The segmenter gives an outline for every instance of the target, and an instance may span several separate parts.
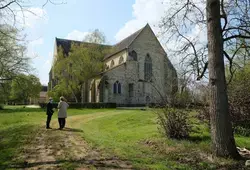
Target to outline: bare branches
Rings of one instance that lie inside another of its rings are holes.
[[[241,34],[237,34],[239,35],[235,35],[224,38],[223,40],[226,41],[233,39],[239,38],[246,39],[250,39],[250,36],[243,35]]]
[[[177,5],[170,7],[166,12],[166,16],[162,20],[160,26],[163,30],[162,32],[165,37],[166,42],[172,46],[174,46],[167,51],[174,56],[180,58],[181,63],[186,66],[189,70],[193,70],[193,74],[197,76],[197,80],[199,80],[206,75],[208,63],[207,53],[208,53],[207,49],[206,30],[207,29],[206,25],[205,6],[205,0],[188,0],[180,2],[176,0],[173,2]],[[250,39],[250,0],[228,0],[230,1],[220,0],[220,10],[221,14],[220,16],[222,21],[221,32],[223,36],[224,48],[224,56],[228,61],[228,68],[231,68],[230,74],[234,74],[232,71],[239,67],[235,58],[241,58],[238,56],[245,56],[250,53],[245,41],[244,49],[242,46],[244,40]],[[243,54],[244,50],[246,54]]]
[[[46,1],[43,5],[42,7],[44,7],[49,3],[53,4],[54,5],[59,5],[66,4],[64,2],[60,2],[58,3],[51,0],[46,0]]]
[[[0,6],[0,10],[1,10],[10,6],[11,4],[16,3],[16,0],[14,0],[2,6]]]

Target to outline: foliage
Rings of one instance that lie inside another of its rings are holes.
[[[14,79],[11,84],[11,86],[10,99],[14,101],[20,102],[27,103],[29,98],[35,98],[39,97],[39,92],[40,92],[42,88],[39,78],[33,75],[29,75],[21,74],[14,78]]]
[[[174,96],[173,105],[178,107],[185,108],[189,106],[192,102],[192,100],[191,95],[189,90],[186,90],[182,92],[177,92]]]
[[[0,80],[9,80],[11,79],[17,74],[25,72],[28,72],[30,67],[29,64],[29,60],[30,59],[25,56],[25,45],[21,42],[16,39],[20,38],[18,36],[18,31],[10,26],[8,25],[0,25]]]
[[[175,109],[168,108],[164,108],[161,112],[157,112],[158,118],[158,124],[159,124],[164,135],[165,135],[170,138],[177,139],[183,139],[189,137],[189,135],[191,128],[188,121],[188,114],[187,112]]]
[[[75,99],[75,102],[79,102],[82,96],[81,92],[84,87],[84,82],[87,82],[91,78],[92,78],[102,71],[102,63],[103,57],[107,54],[108,50],[105,46],[94,44],[88,43],[76,44],[72,43],[71,46],[70,52],[68,56],[65,56],[62,48],[59,48],[57,59],[54,68],[56,76],[60,83],[53,90],[53,96],[58,96],[62,95],[67,96],[73,95]]]
[[[235,123],[246,120],[250,120],[250,65],[248,64],[242,69],[237,71],[234,75],[234,77],[231,82],[228,86],[228,93],[230,106],[230,110],[232,117],[233,122]]]
[[[107,41],[106,40],[104,33],[102,33],[99,29],[95,29],[94,31],[86,35],[84,39],[82,40],[85,42],[93,43],[98,44],[103,44]]]

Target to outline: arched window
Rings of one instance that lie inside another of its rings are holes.
[[[105,64],[105,70],[108,70],[109,69],[109,65],[107,64]]]
[[[133,50],[130,54],[131,58],[135,61],[137,61],[137,53]]]
[[[111,63],[111,69],[114,65],[114,60],[112,60]]]
[[[122,55],[119,59],[119,64],[122,64],[124,61],[124,59]]]
[[[117,84],[115,82],[113,85],[113,93],[116,94],[117,92]]]
[[[118,83],[118,94],[121,94],[121,83]]]
[[[113,93],[116,94],[121,94],[121,83],[118,81],[116,81],[113,85]]]
[[[145,81],[150,81],[152,78],[152,60],[149,54],[147,54],[145,58],[144,69],[144,77]]]

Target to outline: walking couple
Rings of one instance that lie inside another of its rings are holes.
[[[60,102],[58,104],[58,117],[59,129],[61,130],[65,127],[67,115],[67,109],[69,106],[64,97],[62,97],[64,96],[60,97]],[[54,112],[53,109],[52,101],[53,102],[52,98],[49,98],[49,101],[47,105],[47,116],[46,129],[51,129],[50,124],[51,119]]]

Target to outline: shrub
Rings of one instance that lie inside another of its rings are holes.
[[[181,139],[188,138],[191,130],[191,127],[188,121],[188,113],[184,111],[175,109],[165,108],[161,110],[163,111],[157,113],[158,117],[158,122],[161,128],[161,132],[166,136],[170,138],[179,139]]]
[[[204,122],[205,121],[206,121],[210,122],[209,107],[204,106],[206,107],[201,108],[198,113],[196,117],[200,120]]]
[[[0,110],[3,110],[4,109],[4,105],[0,104]]]

